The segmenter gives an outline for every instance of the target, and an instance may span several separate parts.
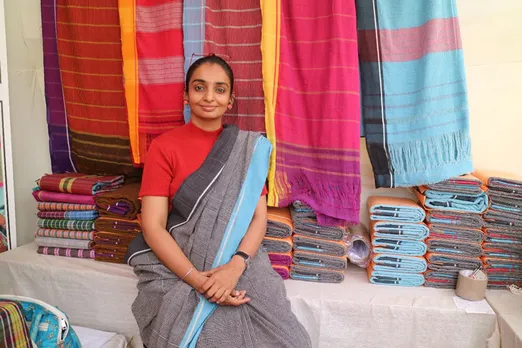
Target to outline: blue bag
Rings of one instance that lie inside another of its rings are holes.
[[[24,317],[28,326],[31,339],[35,348],[81,348],[81,344],[76,334],[70,325],[66,314],[55,307],[48,304],[42,301],[26,297],[9,295],[0,295],[0,300],[5,300],[18,302],[23,307]]]

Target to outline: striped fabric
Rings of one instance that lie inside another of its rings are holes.
[[[70,136],[68,128],[67,116],[65,110],[57,46],[55,8],[55,0],[41,0],[41,7],[42,30],[43,44],[43,54],[45,93],[47,109],[47,119],[49,139],[49,146],[52,169],[53,173],[72,172],[76,171],[71,152]]]
[[[262,20],[259,0],[186,0],[184,4],[184,38],[186,66],[200,57],[192,57],[193,54],[214,53],[223,57],[229,61],[235,76],[234,87],[236,98],[233,108],[225,114],[224,123],[237,125],[244,130],[265,132],[264,109],[264,96],[263,92],[261,54],[260,49]],[[188,111],[185,115],[187,121],[191,115]]]
[[[133,162],[137,164],[144,164],[148,147],[153,139],[160,134],[183,124],[183,90],[184,86],[182,20],[182,0],[119,0],[119,12],[121,24],[124,66],[126,104],[128,112],[129,128]]]
[[[87,232],[89,231],[76,231],[72,230],[54,229],[38,229],[35,233],[35,237],[43,237],[64,238],[69,239],[90,240],[94,240],[94,231]]]
[[[37,213],[37,217],[45,219],[54,219],[75,220],[93,220],[98,217],[98,213],[97,209],[92,211],[41,211]]]
[[[47,219],[38,219],[38,227],[46,229],[58,229],[69,230],[90,231],[94,231],[94,221],[67,220]]]
[[[40,211],[81,211],[96,210],[96,205],[82,204],[65,203],[51,202],[39,202],[36,208]]]
[[[38,180],[38,184],[40,189],[45,191],[70,193],[80,195],[94,195],[101,192],[112,191],[122,186],[124,181],[124,176],[112,176],[90,175],[75,173],[66,173],[64,174],[51,174],[45,175]]]
[[[38,190],[33,190],[32,194],[37,202],[55,202],[75,204],[84,204],[93,205],[95,204],[93,195],[79,195],[67,193],[54,192]]]
[[[267,134],[274,147],[270,172],[268,204],[272,206],[286,206],[297,200],[303,201],[313,208],[320,224],[337,225],[346,222],[359,223],[360,177],[359,150],[360,138],[359,112],[360,106],[355,9],[354,0],[332,0],[327,7],[323,2],[312,0],[296,2],[263,0],[261,4],[263,11],[263,33],[262,44],[264,89],[265,97]]]
[[[94,259],[95,255],[94,249],[90,250],[82,249],[60,248],[52,247],[38,247],[37,251],[39,254],[50,255],[69,257],[76,258],[81,258]]]
[[[466,82],[456,5],[456,0],[441,1],[435,0],[374,0],[357,2],[357,15],[362,93],[362,107],[367,147],[374,173],[376,187],[406,187],[442,181],[455,176],[472,172],[472,167]]]
[[[0,300],[0,347],[11,348],[29,348],[33,347],[29,331],[24,316],[23,308],[19,303],[11,301]]]
[[[125,106],[125,99],[123,83],[121,38],[118,11],[118,0],[56,0],[57,34],[59,61],[65,104],[70,132],[73,158],[79,171],[85,173],[96,173],[113,174],[134,173],[130,152],[129,132]]]
[[[61,238],[45,237],[35,237],[35,243],[39,248],[40,246],[47,247],[72,248],[73,249],[92,249],[94,245],[94,242],[90,240],[74,239]]]

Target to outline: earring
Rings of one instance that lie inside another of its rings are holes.
[[[228,107],[229,110],[232,109],[232,104],[229,104]]]
[[[187,105],[188,105],[188,100],[184,100],[184,104]]]

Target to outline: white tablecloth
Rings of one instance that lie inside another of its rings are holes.
[[[500,347],[495,313],[468,313],[457,308],[453,300],[454,291],[425,288],[404,288],[369,284],[364,270],[350,267],[342,284],[321,284],[293,281],[285,282],[293,310],[311,335],[315,347],[366,347],[465,348]],[[137,292],[136,285],[137,280],[129,266],[62,257],[38,255],[34,244],[30,244],[0,255],[0,292],[37,298],[57,306],[68,314],[72,324],[100,330],[120,333],[129,337],[139,335],[138,329],[130,309]]]
[[[501,344],[502,348],[522,348],[522,295],[516,295],[506,290],[492,290],[487,292],[486,299],[497,314],[501,337]]]

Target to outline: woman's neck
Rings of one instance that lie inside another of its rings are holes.
[[[192,115],[191,121],[189,121],[199,128],[205,131],[209,131],[210,132],[218,130],[222,127],[222,118],[208,120],[199,118]]]

